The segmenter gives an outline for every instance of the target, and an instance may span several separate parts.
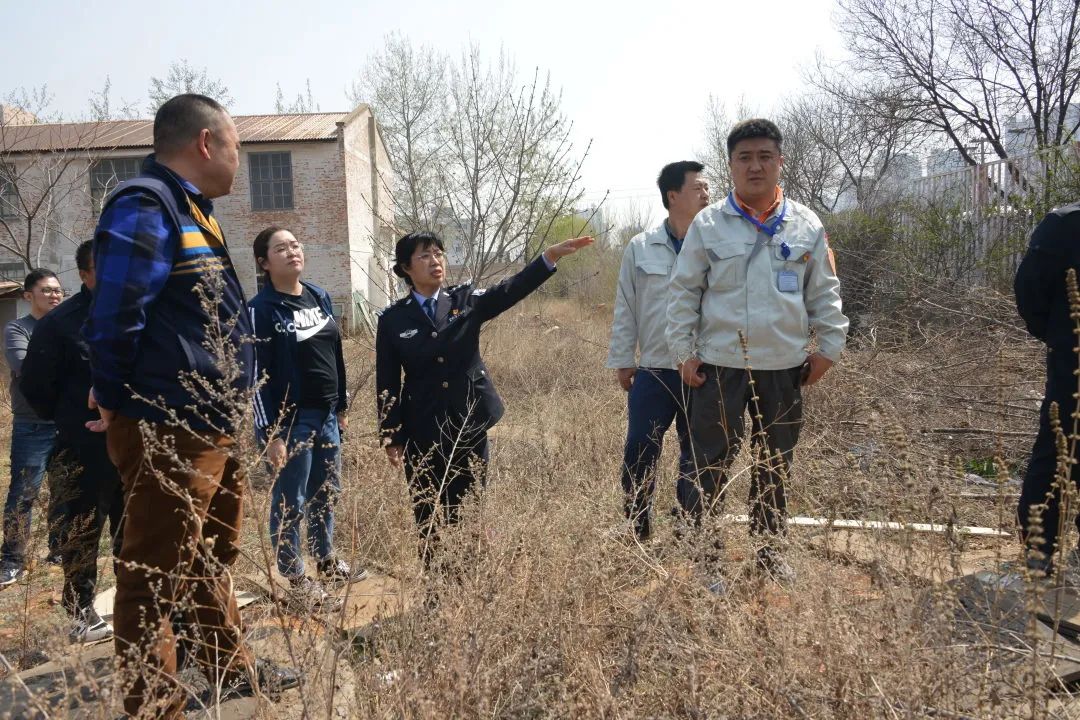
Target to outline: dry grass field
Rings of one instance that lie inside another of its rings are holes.
[[[622,521],[618,478],[625,427],[625,395],[604,367],[611,309],[540,294],[491,324],[483,337],[484,355],[509,410],[495,431],[487,491],[470,503],[461,524],[445,534],[443,561],[436,572],[421,576],[404,479],[388,465],[376,441],[370,342],[351,338],[347,349],[355,400],[346,444],[336,543],[345,556],[369,567],[380,579],[361,584],[363,610],[347,618],[296,617],[265,601],[243,611],[250,627],[278,631],[268,651],[307,670],[306,687],[254,712],[265,717],[452,718],[959,718],[1080,717],[1070,686],[1055,679],[1056,660],[1023,649],[1041,640],[1027,616],[1003,631],[959,601],[953,578],[1018,560],[1016,540],[941,533],[791,527],[786,552],[799,577],[784,588],[753,573],[747,527],[728,518],[713,518],[707,532],[724,536],[729,593],[710,594],[692,558],[709,537],[675,540],[668,511],[674,504],[675,436],[665,446],[656,505],[658,537],[643,546],[633,541]],[[1014,528],[1015,491],[1035,429],[1043,379],[1041,348],[1016,329],[1008,299],[986,294],[953,300],[946,313],[912,300],[856,332],[842,364],[806,394],[807,419],[788,490],[793,515]],[[14,667],[65,653],[66,624],[58,605],[60,573],[37,566],[28,583],[0,592],[0,652]],[[233,573],[242,589],[267,585],[267,479],[254,476],[244,535],[244,554]],[[744,514],[750,456],[745,449],[735,466],[726,511]],[[102,717],[115,717],[108,698],[90,707]],[[434,587],[441,602],[429,609],[418,601]]]

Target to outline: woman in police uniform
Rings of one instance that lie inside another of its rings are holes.
[[[480,479],[488,457],[487,430],[501,418],[504,409],[478,351],[481,325],[510,308],[546,281],[554,273],[557,260],[592,243],[592,237],[574,238],[550,247],[522,271],[485,291],[468,283],[443,289],[446,267],[443,241],[434,233],[420,232],[404,236],[396,244],[394,272],[408,284],[410,293],[384,310],[379,319],[376,342],[376,383],[381,435],[388,457],[395,468],[403,465],[413,499],[414,514],[421,535],[424,560],[430,560],[431,541],[440,522],[454,522],[462,499],[475,480]]]

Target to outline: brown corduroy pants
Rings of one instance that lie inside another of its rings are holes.
[[[119,473],[125,496],[125,531],[119,559],[113,624],[126,712],[135,717],[180,718],[185,700],[175,681],[177,640],[170,620],[175,613],[184,618],[186,643],[211,683],[233,680],[250,669],[251,659],[243,643],[242,626],[228,569],[238,554],[237,542],[242,515],[243,477],[238,463],[227,453],[234,440],[224,435],[197,435],[185,430],[152,425],[149,438],[145,438],[137,420],[117,415],[107,430],[108,452]]]

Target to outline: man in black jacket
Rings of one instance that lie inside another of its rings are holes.
[[[1047,215],[1032,234],[1029,248],[1017,272],[1014,286],[1018,310],[1030,333],[1047,345],[1047,382],[1040,415],[1040,425],[1024,481],[1018,511],[1018,518],[1022,535],[1028,547],[1028,565],[1048,573],[1053,571],[1055,554],[1061,530],[1060,499],[1063,490],[1053,486],[1057,477],[1057,437],[1051,425],[1050,407],[1056,405],[1063,432],[1067,438],[1072,434],[1074,425],[1072,415],[1076,410],[1078,357],[1075,350],[1079,338],[1074,334],[1075,322],[1071,319],[1066,279],[1069,268],[1080,274],[1080,202],[1056,209]],[[1072,483],[1080,480],[1080,473],[1074,463],[1070,471]],[[1033,520],[1039,516],[1041,528],[1035,533]],[[1076,448],[1070,440],[1070,449],[1076,462]]]
[[[104,435],[87,430],[86,422],[96,419],[97,413],[89,409],[86,401],[91,385],[88,350],[80,332],[89,310],[95,280],[91,241],[85,241],[76,250],[76,262],[82,286],[80,292],[65,301],[40,320],[29,344],[19,387],[39,417],[56,422],[59,449],[49,476],[54,500],[65,504],[65,512],[61,522],[61,555],[65,578],[63,604],[75,621],[69,638],[77,643],[99,640],[113,635],[112,627],[98,616],[93,607],[97,575],[97,556],[100,536],[108,519],[113,539],[113,555],[117,555],[120,545],[123,505],[122,490],[116,469],[108,457]]]

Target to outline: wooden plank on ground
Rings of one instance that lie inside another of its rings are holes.
[[[406,613],[416,605],[414,598],[404,592],[401,581],[388,576],[372,574],[365,580],[334,589],[333,594],[343,599],[345,603],[338,626],[340,630],[347,632],[359,630],[380,618],[384,618]]]
[[[372,573],[362,581],[328,587],[329,593],[345,601],[341,612],[327,614],[323,616],[306,614],[301,620],[318,620],[323,626],[347,632],[360,629],[379,618],[385,618],[407,612],[416,605],[415,600],[403,587],[399,580],[390,576]],[[274,596],[283,601],[287,601],[289,590],[283,579],[276,575],[269,579],[265,574],[256,577],[243,577],[244,586],[252,588],[254,594],[267,598]],[[286,602],[284,606],[288,614],[295,610]]]
[[[114,613],[114,606],[116,590],[115,586],[96,594],[94,601],[94,607],[98,614],[105,620],[110,621]],[[258,600],[258,595],[245,591],[237,591],[235,595],[238,607],[242,608]]]

